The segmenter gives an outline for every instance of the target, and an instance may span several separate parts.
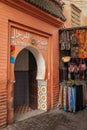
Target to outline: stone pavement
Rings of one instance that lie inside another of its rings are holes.
[[[81,111],[75,113],[65,112],[61,110],[55,109],[56,110],[52,110],[48,112],[44,113],[41,114],[18,122],[13,124],[14,125],[10,125],[6,128],[0,130],[87,130],[87,109],[85,109]]]

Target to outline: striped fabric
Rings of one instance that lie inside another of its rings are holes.
[[[60,108],[63,108],[63,89],[64,89],[63,85],[60,85],[60,89],[59,98],[59,102]]]
[[[86,83],[84,82],[79,83],[81,82],[78,83],[80,84],[74,84],[70,85],[72,84],[69,85],[65,83],[62,83],[60,86],[59,101],[60,108],[61,108],[65,111],[75,112],[81,110],[85,107],[86,107],[86,102],[87,104],[86,99],[87,94],[86,91],[87,93]]]

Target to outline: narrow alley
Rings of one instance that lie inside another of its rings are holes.
[[[85,109],[76,113],[65,112],[61,110],[55,109],[56,110],[52,110],[48,112],[41,114],[37,116],[26,119],[26,120],[15,123],[13,125],[9,125],[8,127],[4,129],[0,129],[1,130],[87,130],[87,110]]]

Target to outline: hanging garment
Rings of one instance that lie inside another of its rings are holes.
[[[71,95],[71,87],[68,87],[68,111],[71,111],[70,101]]]
[[[59,41],[60,45],[60,49],[63,50],[70,50],[70,36],[69,31],[62,31],[60,34],[60,43]]]
[[[78,51],[79,51],[78,47],[73,47],[72,45],[71,50],[71,57],[74,58],[78,58]]]
[[[87,30],[85,30],[85,36],[84,49],[84,58],[87,58]]]
[[[79,39],[78,37],[79,43],[79,55],[78,53],[79,58],[85,58],[87,53],[86,52],[85,39],[86,41],[86,30],[79,30]]]
[[[83,92],[82,85],[77,85],[76,90],[76,111],[82,110],[83,108]]]
[[[60,89],[59,94],[59,104],[60,108],[63,108],[63,91],[64,87],[61,83],[60,85]]]
[[[79,30],[76,30],[75,34],[76,36],[76,38],[79,44]]]
[[[86,84],[86,107],[87,105],[87,82]]]
[[[85,36],[84,49],[84,58],[87,58],[87,30],[85,30]]]
[[[70,96],[70,110],[73,112],[77,111],[76,110],[76,85],[74,85],[71,87]]]
[[[87,58],[87,43],[83,43],[85,44],[84,47],[84,58]]]
[[[70,38],[69,31],[66,31],[66,50],[70,50],[70,46],[71,48],[70,43]]]
[[[85,41],[87,44],[87,28],[85,31],[86,34],[85,35]]]
[[[63,32],[61,32],[60,35],[60,42],[61,50],[65,50],[66,48],[66,35],[65,31]]]
[[[84,47],[79,46],[78,57],[79,58],[84,58]]]
[[[68,91],[67,86],[64,86],[63,95],[64,102],[62,103],[64,103],[63,108],[64,106],[64,111],[67,111],[67,108],[68,104],[67,106],[68,102],[68,94],[67,96]]]
[[[86,30],[82,29],[84,30],[79,30],[79,35],[78,39],[80,44],[84,44],[86,35]]]
[[[78,41],[76,37],[75,31],[72,31],[70,37],[72,46],[77,46],[78,45]]]
[[[86,81],[82,80],[80,82],[81,86],[82,84],[83,94],[83,107],[86,107],[86,93],[87,93],[86,89],[87,85],[86,86]]]
[[[73,58],[77,58],[78,56],[78,40],[76,36],[76,32],[74,31],[73,31],[70,36],[71,42],[71,57]]]

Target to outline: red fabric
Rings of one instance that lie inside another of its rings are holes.
[[[11,50],[15,50],[15,46],[13,45],[10,46]]]

